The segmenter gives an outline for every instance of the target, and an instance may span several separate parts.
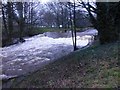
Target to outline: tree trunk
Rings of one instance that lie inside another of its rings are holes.
[[[117,37],[119,41],[120,39],[120,1],[117,6],[115,16],[115,20],[114,24],[116,32],[114,33],[116,33],[116,37]]]
[[[113,15],[111,14],[110,7],[110,3],[104,2],[97,2],[97,10],[98,8],[97,15],[97,21],[98,27],[97,27],[99,35],[100,44],[104,44],[117,41],[118,37],[116,30],[114,24],[114,22],[116,22],[114,19]]]
[[[72,22],[72,18],[71,9],[69,7],[70,11],[70,25],[72,37],[73,45],[73,48],[75,44],[74,43],[74,35]]]
[[[13,19],[12,15],[13,17],[12,10],[12,4],[13,3],[9,2],[7,4],[8,17],[8,26],[9,34],[9,38],[10,42],[12,38],[13,24]]]
[[[24,28],[24,24],[23,11],[24,11],[23,8],[23,3],[22,2],[18,2],[18,6],[17,7],[19,15],[19,36],[20,42],[23,38],[23,34]]]
[[[3,20],[4,28],[6,32],[7,36],[9,36],[8,32],[6,19],[4,9],[3,4],[2,7],[2,12]]]
[[[118,13],[120,12],[119,9],[117,12],[116,9],[119,8],[120,2],[119,3],[115,3],[111,2],[113,3],[107,2],[96,2],[96,4],[97,8],[95,12],[96,12],[97,16],[97,19],[92,15],[91,10],[91,6],[88,1],[88,4],[86,4],[81,0],[84,7],[88,11],[90,18],[91,21],[94,26],[98,31],[98,33],[100,44],[104,44],[114,42],[118,40],[118,35],[119,37],[118,32],[119,30],[118,29],[120,25],[119,24],[120,19],[118,17],[120,16],[116,14],[115,11]],[[114,13],[118,16],[116,16],[117,18],[115,19],[115,15],[113,15]],[[118,6],[115,5],[118,4]],[[113,10],[110,9],[112,8]],[[117,7],[114,7],[115,6]]]
[[[77,45],[76,32],[76,17],[75,4],[75,0],[74,1],[74,14],[73,12],[74,18],[73,17],[74,27],[74,36],[75,34],[74,41],[74,51],[77,50]]]

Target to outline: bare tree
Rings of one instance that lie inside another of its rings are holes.
[[[113,42],[118,40],[118,35],[119,37],[118,32],[118,28],[116,31],[116,27],[115,22],[116,22],[115,18],[117,14],[115,16],[115,13],[119,12],[118,8],[119,8],[120,3],[116,3],[104,2],[97,2],[95,3],[96,7],[96,8],[92,5],[90,4],[89,0],[88,1],[87,3],[86,3],[81,0],[78,2],[81,4],[82,4],[85,9],[86,7],[86,9],[88,12],[92,23],[97,30],[98,30],[99,38],[100,43],[103,44]],[[98,16],[96,18],[93,13],[94,13]],[[112,12],[117,11],[114,13]]]
[[[12,38],[13,26],[13,4],[11,2],[7,2],[7,7],[8,19],[8,24],[9,36],[9,37],[10,42]]]
[[[6,7],[3,3],[2,5],[2,16],[4,28],[7,35],[8,36],[9,35],[7,26],[7,22],[6,19],[7,19],[5,15],[5,10],[6,12],[5,7]]]

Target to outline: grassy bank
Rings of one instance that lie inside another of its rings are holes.
[[[42,28],[39,27],[34,29],[30,32],[28,32],[32,35],[35,35],[44,33],[45,32],[61,32],[59,31],[65,32],[65,30],[70,30],[70,28],[51,28],[43,27],[45,28],[40,27]],[[76,28],[76,29],[78,32],[87,30],[88,29],[94,28],[92,27],[88,27],[84,28],[82,27],[80,28]]]
[[[85,88],[89,87],[90,88],[96,87],[101,88],[110,88],[117,87],[118,85],[118,81],[120,81],[120,74],[118,64],[118,43],[110,43],[112,44],[102,45],[101,46],[99,45],[90,47],[86,49],[73,52],[66,56],[44,67],[28,76],[20,78],[18,78],[11,80],[11,87],[28,88],[38,88],[49,87],[64,88],[62,87],[69,88],[74,87],[79,88],[83,87]]]
[[[65,29],[53,28],[38,28],[40,27],[36,28],[30,32],[29,33],[31,36],[44,33],[45,32],[55,32],[64,30]]]

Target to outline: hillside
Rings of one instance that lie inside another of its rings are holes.
[[[118,87],[118,81],[120,81],[120,74],[118,64],[118,43],[112,43],[110,44],[93,46],[83,50],[79,50],[75,52],[73,52],[66,56],[61,58],[58,60],[50,64],[31,74],[27,76],[14,79],[12,79],[8,84],[11,86],[9,87],[24,88],[41,88],[45,87],[46,88],[50,87],[63,88],[74,88],[72,87],[81,88],[81,87],[88,88],[96,88],[94,87],[101,88],[111,88]]]

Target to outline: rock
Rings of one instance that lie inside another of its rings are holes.
[[[13,40],[13,44],[15,44],[19,43],[19,39],[17,38]]]
[[[19,41],[23,43],[24,42],[26,41],[22,38],[20,38]]]

